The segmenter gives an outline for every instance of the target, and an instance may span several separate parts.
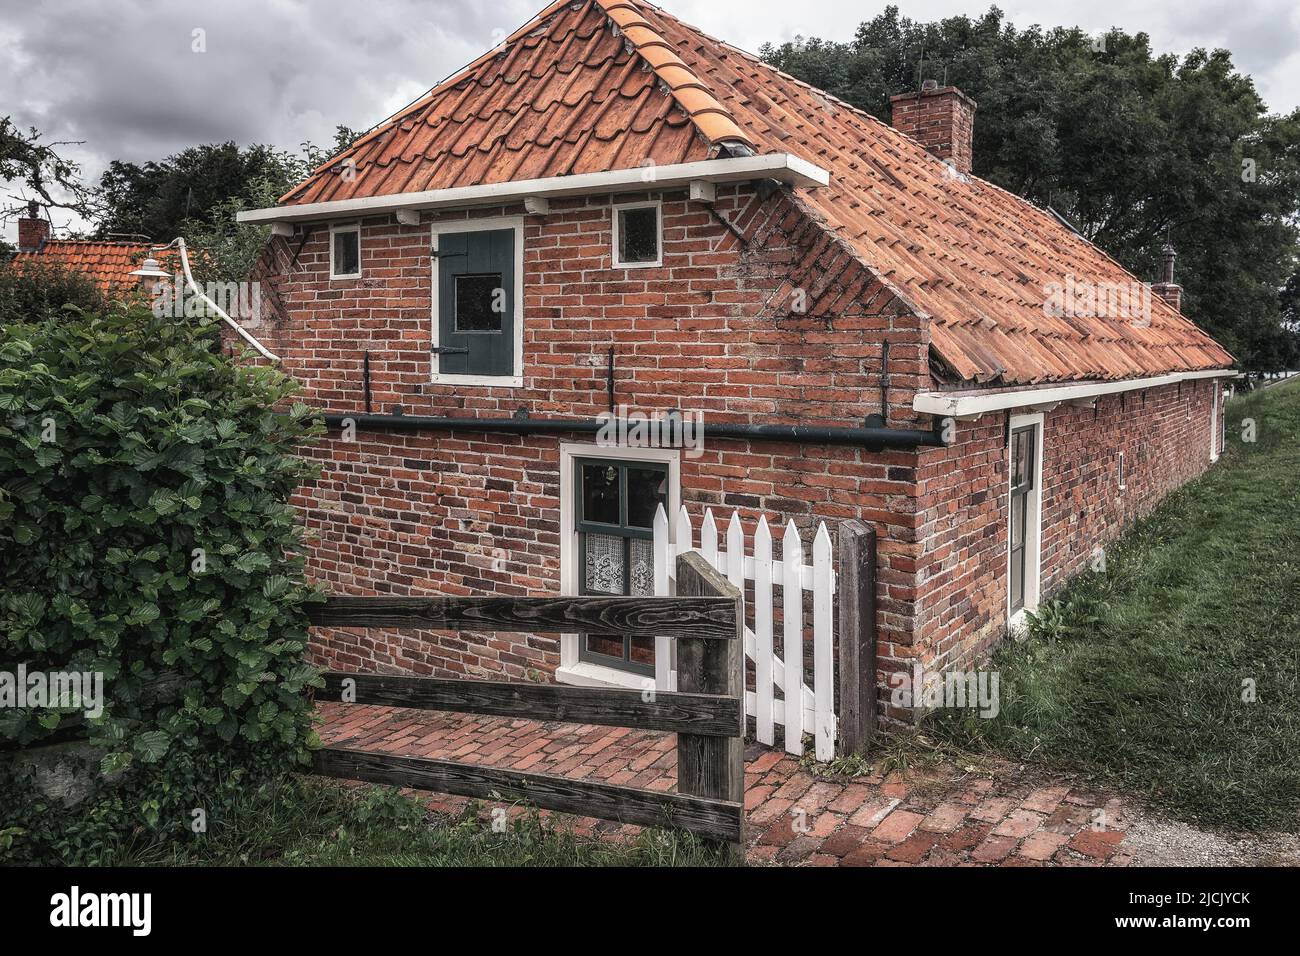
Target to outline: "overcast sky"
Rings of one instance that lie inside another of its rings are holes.
[[[143,162],[200,142],[263,142],[293,148],[305,140],[327,144],[337,123],[361,130],[382,119],[503,38],[545,5],[546,0],[372,0],[363,3],[281,0],[0,0],[0,112],[22,127],[35,126],[50,140],[84,141],[65,150],[93,182],[111,158]],[[1113,26],[1149,33],[1156,51],[1182,53],[1196,46],[1229,48],[1238,68],[1252,75],[1270,109],[1285,112],[1300,104],[1300,5],[1293,0],[1095,0],[1067,4],[1052,0],[1004,0],[999,4],[1015,25],[1078,25],[1093,33]],[[746,50],[801,35],[847,40],[858,23],[883,10],[885,3],[836,0],[664,0],[666,10]],[[919,20],[987,10],[987,0],[899,0],[902,13]],[[196,52],[195,30],[201,30],[206,52]],[[11,220],[3,232],[11,242],[17,230]]]

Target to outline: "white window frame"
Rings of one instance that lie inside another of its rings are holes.
[[[662,199],[654,199],[632,202],[616,203],[611,206],[612,226],[612,239],[611,258],[614,268],[626,269],[663,266],[664,249]],[[654,208],[656,212],[657,246],[657,257],[654,261],[634,262],[622,262],[619,257],[620,238],[619,221],[619,212],[623,210],[639,209]]]
[[[1219,418],[1221,413],[1222,397],[1222,387],[1217,380],[1211,380],[1210,405],[1210,434],[1209,461],[1212,463],[1216,462],[1219,456],[1218,442],[1219,438]]]
[[[1006,568],[1006,611],[1009,630],[1024,629],[1027,612],[1037,611],[1040,600],[1043,483],[1043,453],[1045,442],[1045,414],[1039,412],[1012,415],[1007,437],[1006,458],[1008,464],[1006,485],[1007,495],[1006,521],[1008,530]],[[1030,512],[1026,517],[1025,570],[1024,602],[1021,609],[1012,613],[1011,582],[1011,512],[1010,493],[1012,473],[1011,462],[1011,437],[1016,429],[1035,425],[1036,445],[1034,459],[1034,486],[1026,501],[1026,506]]]
[[[576,496],[575,460],[585,458],[597,458],[661,464],[667,465],[669,486],[668,490],[667,515],[675,515],[680,507],[680,450],[562,442],[560,448],[560,593],[567,596],[579,594],[578,541],[576,526]],[[561,663],[555,674],[557,682],[585,686],[613,686],[640,689],[654,686],[654,677],[630,672],[580,659],[580,634],[561,634]]]
[[[330,225],[329,233],[329,252],[330,280],[354,279],[361,278],[363,273],[362,258],[362,235],[360,222]],[[335,266],[335,236],[339,233],[346,233],[354,231],[357,235],[357,271],[353,273],[337,273]]]
[[[519,216],[466,220],[443,221],[431,224],[431,248],[434,253],[438,252],[439,236],[443,233],[459,233],[513,228],[515,257],[514,270],[514,372],[509,375],[491,375],[442,373],[438,371],[439,355],[430,352],[430,383],[435,384],[454,384],[496,387],[521,387],[523,383],[524,351],[524,218]],[[440,332],[438,309],[440,298],[440,271],[437,256],[430,256],[431,281],[431,295],[430,310],[432,329],[432,347],[438,348]]]

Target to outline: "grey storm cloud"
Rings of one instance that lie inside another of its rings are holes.
[[[308,3],[297,0],[100,0],[0,0],[0,111],[22,126],[36,126],[48,140],[81,141],[66,151],[93,180],[112,158],[142,163],[202,142],[267,143],[295,150],[302,142],[329,143],[337,123],[361,130],[376,123],[502,39],[540,9],[546,0],[382,0]],[[1137,5],[1128,0],[1095,0],[1068,6],[1052,0],[1010,0],[1001,4],[1014,24],[1077,24],[1091,31],[1115,25],[1148,32],[1157,51],[1183,52],[1195,46],[1230,48],[1239,68],[1252,74],[1273,110],[1290,110],[1300,102],[1300,10],[1292,0],[1189,0]],[[833,0],[665,0],[668,11],[747,50],[800,35],[847,39],[858,23],[882,10],[884,5]],[[925,19],[987,10],[986,0],[917,0],[901,4],[907,16]],[[206,52],[194,52],[199,29]]]

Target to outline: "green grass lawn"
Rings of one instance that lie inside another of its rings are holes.
[[[1227,405],[1228,449],[1208,473],[1171,496],[1107,552],[1105,572],[1086,572],[1042,612],[1026,640],[1008,643],[995,655],[994,665],[1001,673],[1001,713],[993,720],[940,715],[931,728],[943,741],[963,747],[982,747],[1050,767],[1077,771],[1145,797],[1183,820],[1228,828],[1297,830],[1300,821],[1300,383],[1291,382],[1235,400]],[[1242,442],[1245,419],[1254,419],[1257,441]],[[1253,684],[1255,701],[1242,700]]]
[[[271,792],[249,794],[240,805],[212,817],[208,832],[182,841],[118,847],[100,862],[107,865],[173,866],[246,865],[281,866],[714,866],[729,863],[726,853],[687,835],[647,829],[631,844],[579,837],[530,813],[507,823],[504,832],[494,832],[490,823],[469,812],[458,820],[430,819],[421,801],[387,787],[350,787],[312,777],[293,777]]]

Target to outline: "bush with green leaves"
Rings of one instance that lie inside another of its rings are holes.
[[[100,310],[104,304],[104,297],[96,283],[85,274],[36,259],[0,263],[0,327],[39,320],[61,314],[65,306],[71,305],[86,311]]]
[[[303,658],[308,636],[306,605],[318,595],[305,579],[300,530],[288,500],[315,470],[296,453],[320,431],[305,405],[288,405],[294,384],[276,370],[236,362],[219,353],[216,327],[154,316],[148,308],[117,306],[99,314],[70,309],[54,319],[5,325],[0,343],[0,670],[99,672],[104,675],[104,709],[97,718],[71,708],[0,708],[0,746],[32,747],[59,735],[86,738],[100,757],[100,792],[78,808],[76,826],[97,821],[96,838],[117,839],[134,829],[189,834],[196,810],[215,815],[245,787],[303,764],[317,743],[305,690],[320,680]],[[92,840],[69,845],[31,791],[0,781],[8,857],[18,859],[81,859]]]

